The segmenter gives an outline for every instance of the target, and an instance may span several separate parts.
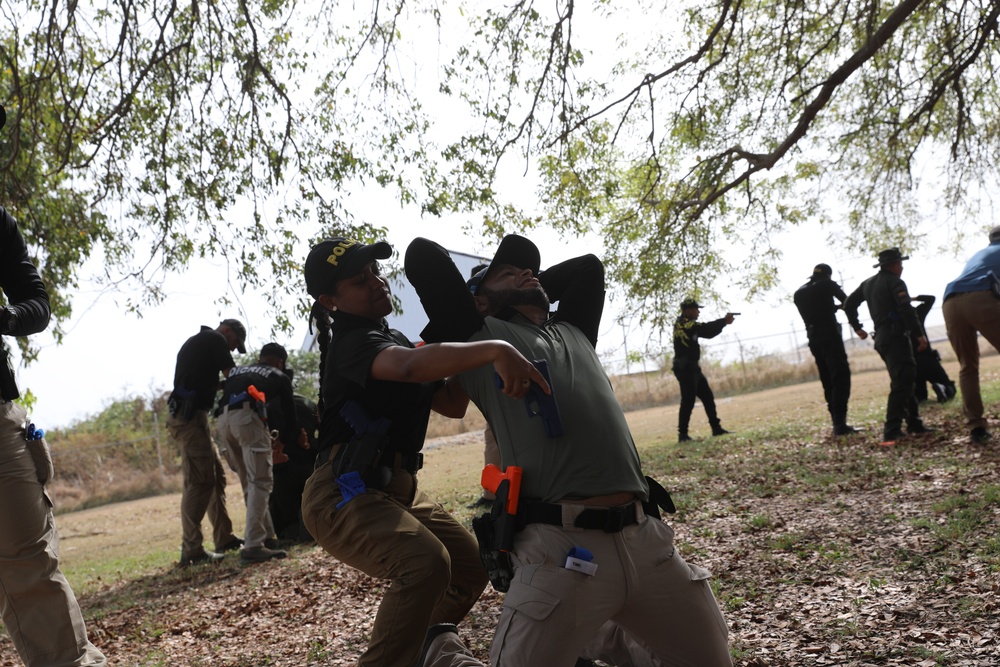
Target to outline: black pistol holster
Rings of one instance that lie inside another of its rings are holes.
[[[480,556],[492,585],[497,592],[508,592],[513,575],[513,568],[509,552],[513,547],[514,535],[524,526],[519,523],[518,515],[508,512],[508,501],[511,491],[511,482],[507,479],[503,479],[494,490],[495,496],[491,512],[474,518],[472,524],[480,549]]]
[[[496,524],[493,516],[489,513],[473,518],[472,523],[473,530],[479,544],[480,557],[493,588],[499,592],[508,592],[513,576],[513,568],[509,552],[500,550],[496,545],[497,541]]]
[[[169,416],[176,417],[184,421],[189,421],[194,417],[196,410],[195,400],[197,392],[180,387],[176,387],[169,400],[168,404]]]
[[[342,446],[332,465],[333,476],[336,479],[347,473],[356,472],[368,487],[378,489],[384,488],[391,481],[392,471],[388,466],[381,465],[382,456],[389,443],[387,432],[391,422],[384,418],[372,419],[357,401],[347,401],[339,413],[354,430],[356,435],[352,440]]]

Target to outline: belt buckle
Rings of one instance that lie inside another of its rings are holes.
[[[628,510],[631,505],[625,505],[623,506],[613,507],[606,510],[607,514],[605,520],[603,531],[609,533],[621,532],[630,523],[627,523],[628,516]]]

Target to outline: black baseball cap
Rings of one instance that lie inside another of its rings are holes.
[[[493,266],[502,265],[508,265],[523,269],[529,269],[537,275],[540,268],[540,254],[536,245],[527,238],[511,233],[503,238],[491,263],[472,275],[466,283],[470,291],[474,296],[478,292],[480,285],[487,279]]]
[[[701,306],[695,299],[691,298],[687,298],[682,301],[680,305],[682,311],[691,308],[701,308]]]
[[[264,345],[260,351],[260,357],[262,358],[270,356],[278,358],[282,360],[287,360],[288,354],[285,348],[281,345],[277,343],[272,342]]]
[[[233,330],[237,337],[237,350],[242,354],[246,354],[245,340],[246,342],[247,333],[246,329],[242,323],[238,320],[230,318],[224,320],[219,324],[228,326]]]
[[[341,237],[335,237],[321,242],[312,247],[305,264],[304,273],[308,294],[315,299],[324,294],[329,293],[338,281],[352,276],[360,272],[368,262],[374,259],[386,259],[392,256],[392,248],[387,242],[381,241],[371,244],[364,244],[352,239]]]
[[[896,247],[891,248],[880,251],[878,255],[878,263],[872,266],[876,268],[889,265],[909,259],[909,256],[903,256],[899,249]]]
[[[812,277],[815,277],[821,275],[828,277],[832,277],[832,269],[829,265],[824,263],[820,263],[814,267]]]

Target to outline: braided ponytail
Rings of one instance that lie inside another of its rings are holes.
[[[316,300],[313,305],[310,314],[310,333],[314,322],[318,333],[317,340],[319,344],[320,352],[319,386],[318,413],[322,416],[324,409],[323,382],[326,364],[327,351],[329,344],[332,340],[332,324],[330,312]]]

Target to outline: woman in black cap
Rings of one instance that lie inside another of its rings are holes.
[[[319,330],[321,351],[319,452],[316,470],[306,484],[302,504],[303,521],[314,538],[329,554],[371,576],[391,581],[373,624],[369,646],[358,662],[359,666],[409,667],[418,660],[428,626],[459,622],[473,606],[487,583],[475,538],[450,513],[418,489],[416,475],[422,464],[422,448],[431,408],[449,417],[463,417],[469,400],[459,386],[443,379],[492,362],[503,383],[504,394],[521,399],[533,380],[549,391],[541,375],[512,345],[499,341],[426,345],[415,348],[401,332],[389,328],[384,318],[392,311],[390,289],[377,261],[391,257],[392,249],[385,241],[369,245],[336,237],[313,246],[305,265],[306,289],[315,301],[311,315]]]

